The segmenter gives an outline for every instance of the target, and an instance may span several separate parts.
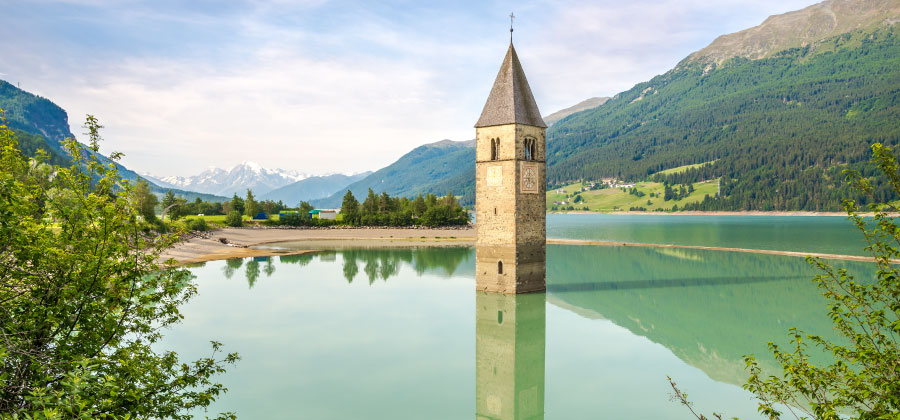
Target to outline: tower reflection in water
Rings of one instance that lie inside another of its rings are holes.
[[[546,293],[537,293],[514,295],[476,292],[476,419],[500,419],[507,420],[544,419],[545,347],[545,323]]]

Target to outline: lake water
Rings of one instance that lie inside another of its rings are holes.
[[[831,216],[720,216],[658,215],[550,214],[548,218],[548,238],[578,239],[661,244],[693,245],[753,249],[760,249],[855,255],[866,255],[862,249],[866,245],[861,234],[845,217]]]
[[[691,419],[689,412],[671,400],[666,374],[673,377],[703,411],[756,419],[756,405],[740,386],[746,377],[742,355],[757,354],[765,368],[775,369],[765,343],[784,339],[790,326],[833,337],[824,302],[811,279],[817,272],[797,257],[664,248],[550,245],[547,249],[547,293],[507,296],[475,293],[474,248],[344,249],[297,256],[218,261],[192,267],[199,293],[184,309],[185,321],[167,334],[164,345],[191,357],[206,356],[211,338],[224,343],[227,351],[239,351],[244,358],[221,379],[229,389],[212,411],[230,410],[247,419],[298,418],[321,419]],[[633,221],[631,228],[616,217],[551,216],[548,223],[549,236],[635,242],[686,241],[699,245],[747,231],[742,247],[805,250],[797,236],[816,231],[815,252],[849,252],[855,232],[843,218],[749,218],[705,224],[666,215],[654,225],[646,216],[623,216]],[[872,263],[834,262],[866,278],[873,273]],[[766,229],[772,238],[790,238],[790,243],[763,240]]]

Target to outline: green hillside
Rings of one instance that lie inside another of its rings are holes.
[[[679,67],[620,94],[601,107],[570,116],[548,130],[548,177],[551,185],[579,179],[594,180],[612,177],[634,181],[647,179],[682,184],[722,178],[722,198],[711,198],[688,208],[720,210],[840,210],[840,199],[849,195],[840,172],[848,167],[872,175],[875,169],[868,165],[869,146],[876,141],[896,146],[900,139],[900,38],[896,24],[868,32],[858,31],[827,39],[815,45],[786,50],[763,59],[732,58],[721,65],[684,62]],[[667,169],[711,161],[715,162],[678,173],[650,176]],[[892,196],[884,187],[878,191],[885,198]]]
[[[43,136],[50,148],[62,154],[67,154],[61,143],[66,139],[75,137],[71,132],[66,111],[48,99],[33,94],[20,89],[5,81],[0,80],[0,107],[6,111],[7,124],[11,128]],[[137,174],[117,163],[121,177],[132,180],[140,178]],[[88,149],[84,147],[85,152],[90,153]]]
[[[12,129],[15,135],[20,149],[25,156],[32,157],[37,156],[38,150],[42,150],[47,156],[47,163],[58,166],[67,166],[72,163],[68,156],[56,148],[51,146],[43,136],[39,134],[33,134],[17,129]]]
[[[64,139],[74,137],[70,130],[66,112],[48,99],[26,92],[5,81],[0,80],[0,107],[6,111],[7,125],[11,128],[34,134],[39,134],[45,138],[49,146],[57,151],[63,152],[61,143]]]
[[[459,202],[463,205],[474,204],[474,168],[475,160],[474,141],[457,142],[444,140],[439,142],[420,146],[403,156],[392,164],[375,172],[363,179],[346,187],[359,199],[364,198],[369,188],[378,193],[385,192],[392,196],[413,196],[426,193],[433,193],[437,195],[444,195],[449,191],[460,197]],[[334,194],[327,198],[310,202],[318,208],[338,208],[347,189]]]
[[[669,187],[680,193],[674,194],[667,200],[665,194],[666,186],[659,182],[638,182],[631,187],[591,189],[588,184],[580,182],[550,189],[547,193],[547,209],[551,211],[584,210],[605,212],[620,211],[664,211],[677,210],[703,201],[706,196],[715,196],[718,188],[718,183],[714,180],[683,185],[674,185]],[[685,194],[680,194],[683,188]]]

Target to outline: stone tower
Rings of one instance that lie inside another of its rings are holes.
[[[508,50],[476,127],[476,254],[477,290],[505,293],[525,293],[545,290],[546,194],[545,124],[541,116],[512,42]]]

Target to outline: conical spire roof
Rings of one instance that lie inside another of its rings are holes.
[[[475,128],[516,123],[540,127],[547,127],[541,116],[512,42],[509,48],[480,117]]]

